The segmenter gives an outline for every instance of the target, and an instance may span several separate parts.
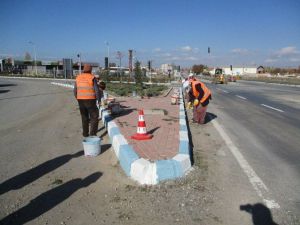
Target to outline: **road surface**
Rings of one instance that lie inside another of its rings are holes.
[[[230,154],[236,161],[240,169],[248,179],[249,184],[257,195],[262,203],[269,206],[280,219],[284,222],[287,217],[295,217],[300,218],[300,118],[300,87],[294,87],[254,82],[239,81],[236,83],[230,83],[227,85],[216,85],[207,83],[208,87],[213,91],[213,100],[208,111],[212,114],[214,127],[218,130],[223,140],[222,144],[227,145],[227,149],[224,153]]]
[[[83,157],[80,116],[77,104],[70,89],[51,85],[50,81],[0,78],[0,192],[0,224],[123,224],[170,224],[252,225],[263,217],[281,224],[300,224],[294,216],[299,215],[299,143],[299,121],[296,114],[299,109],[299,89],[286,87],[258,85],[243,83],[211,86],[213,93],[213,100],[209,106],[210,120],[204,127],[189,122],[190,131],[193,144],[193,170],[185,177],[177,181],[170,181],[154,186],[140,186],[130,180],[120,168],[112,150],[104,128],[100,123],[98,135],[102,138],[102,154],[94,158]],[[282,99],[289,99],[285,103]],[[267,204],[272,207],[266,209]],[[190,110],[187,116],[191,117]]]

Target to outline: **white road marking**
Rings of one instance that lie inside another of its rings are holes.
[[[261,104],[262,106],[275,110],[280,112],[284,112],[284,111],[270,106],[269,105]]]
[[[220,88],[216,88],[216,89],[226,93],[230,93],[229,92]]]
[[[239,95],[237,95],[235,96],[244,100],[248,99],[244,97]]]
[[[247,176],[251,184],[256,192],[257,192],[258,196],[262,198],[267,207],[272,208],[280,208],[280,205],[274,200],[270,199],[266,199],[265,195],[266,196],[270,195],[267,193],[269,192],[267,187],[253,169],[243,156],[230,138],[226,133],[221,126],[216,120],[212,120],[212,122],[217,131],[218,131],[225,142],[227,146],[236,159],[242,169]]]

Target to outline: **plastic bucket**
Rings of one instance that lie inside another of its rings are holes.
[[[84,139],[82,143],[83,143],[84,152],[85,156],[96,156],[100,154],[101,152],[101,139],[99,137],[95,136],[85,137]]]

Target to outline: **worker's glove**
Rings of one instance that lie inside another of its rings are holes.
[[[187,109],[192,109],[193,108],[192,103],[193,102],[188,102],[187,105]]]
[[[194,106],[198,106],[199,102],[198,98],[197,100],[196,98],[193,103]]]

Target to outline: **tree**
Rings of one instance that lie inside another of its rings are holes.
[[[140,63],[141,62],[137,61],[135,63],[134,74],[135,72],[135,79],[136,85],[141,85],[142,83],[142,72],[141,68]]]
[[[31,56],[27,51],[25,54],[25,59],[24,57],[25,61],[31,61]]]
[[[135,76],[136,89],[137,93],[141,96],[144,96],[143,86],[142,79],[142,72],[141,68],[140,63],[139,61],[136,61],[135,64],[134,72]]]
[[[202,64],[199,65],[193,65],[192,70],[194,73],[199,74],[204,72],[202,71],[208,67]]]

